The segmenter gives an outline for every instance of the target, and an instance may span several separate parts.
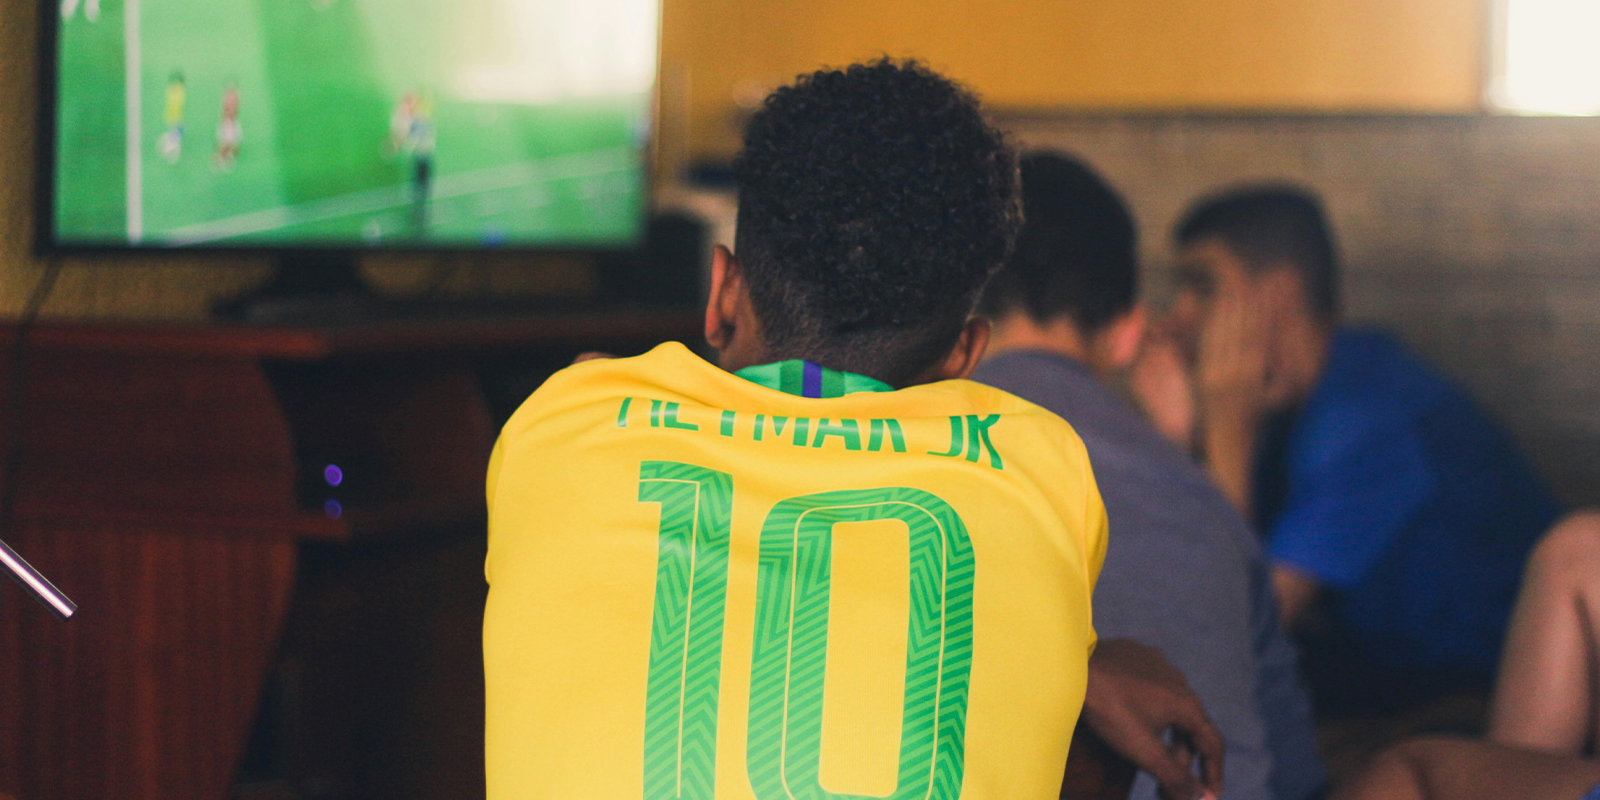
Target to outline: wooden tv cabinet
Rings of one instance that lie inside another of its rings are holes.
[[[664,312],[317,328],[254,328],[218,325],[41,324],[32,331],[24,366],[20,470],[13,528],[0,534],[81,606],[75,618],[61,623],[4,580],[0,589],[0,794],[23,800],[222,800],[230,794],[294,596],[301,549],[307,542],[344,543],[354,550],[483,524],[482,474],[500,415],[484,387],[484,365],[526,364],[529,374],[553,368],[585,349],[639,352],[662,340],[698,340],[698,315]],[[0,325],[0,354],[8,352],[16,328]],[[339,486],[330,485],[327,464],[340,467]]]

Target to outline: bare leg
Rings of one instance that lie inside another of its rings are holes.
[[[1407,741],[1383,751],[1364,774],[1334,791],[1330,800],[1579,800],[1600,781],[1600,762],[1536,751],[1516,749],[1487,742],[1460,739],[1430,738]]]
[[[1572,515],[1554,527],[1533,551],[1525,571],[1524,581],[1510,624],[1491,711],[1488,738],[1504,745],[1580,756],[1596,734],[1596,681],[1600,655],[1594,633],[1600,629],[1600,513],[1589,512]]]

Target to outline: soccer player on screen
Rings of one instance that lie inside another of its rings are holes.
[[[426,228],[427,205],[432,179],[432,162],[435,145],[435,135],[431,112],[431,102],[417,91],[404,94],[392,113],[388,149],[391,155],[406,154],[412,156],[413,222],[419,230]]]
[[[170,164],[177,164],[182,157],[183,120],[186,104],[186,87],[182,71],[175,71],[170,75],[165,92],[164,118],[165,128],[158,145],[161,155]]]
[[[100,16],[100,0],[88,0],[85,4],[85,18],[92,23],[97,22]],[[62,20],[70,20],[76,13],[81,0],[62,0],[61,9]]]
[[[714,365],[674,342],[635,358],[590,360],[553,375],[512,417],[495,447],[488,473],[490,590],[484,625],[488,798],[821,798],[831,793],[931,800],[1057,797],[1094,643],[1089,601],[1106,546],[1106,520],[1082,442],[1061,419],[1012,395],[965,380],[985,348],[989,324],[970,315],[982,285],[1006,255],[1019,221],[1014,157],[968,93],[918,64],[886,61],[808,75],[772,94],[751,121],[735,171],[739,184],[738,255],[716,248],[705,337],[721,354]]]
[[[242,129],[238,120],[239,108],[239,93],[236,85],[231,84],[225,89],[222,101],[222,111],[217,130],[215,159],[216,167],[221,171],[231,171],[237,158],[242,137]]]

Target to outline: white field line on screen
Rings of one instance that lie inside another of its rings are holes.
[[[167,244],[182,246],[202,244],[228,238],[262,233],[276,229],[410,206],[414,198],[412,185],[404,184],[328,198],[296,205],[282,206],[177,228],[163,233],[160,237]],[[583,177],[620,171],[630,167],[633,150],[618,149],[563,155],[537,162],[525,162],[442,177],[433,182],[429,194],[430,202],[529,185],[540,182]]]
[[[130,243],[139,243],[143,237],[142,154],[142,53],[140,37],[140,0],[125,0],[123,11],[124,18],[126,126],[125,167],[126,179],[125,194],[127,238]]]

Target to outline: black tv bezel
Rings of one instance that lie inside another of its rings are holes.
[[[193,257],[248,256],[279,258],[378,255],[575,256],[634,252],[645,244],[656,180],[654,172],[660,122],[662,24],[663,0],[656,0],[655,75],[651,85],[650,128],[640,147],[643,201],[639,210],[636,238],[629,242],[595,243],[554,240],[542,243],[514,242],[502,246],[465,244],[456,242],[376,244],[340,243],[205,245],[190,246],[119,243],[60,242],[55,235],[55,179],[57,174],[58,86],[60,0],[38,0],[36,79],[35,150],[36,158],[32,254],[42,258],[73,257],[140,259]]]

